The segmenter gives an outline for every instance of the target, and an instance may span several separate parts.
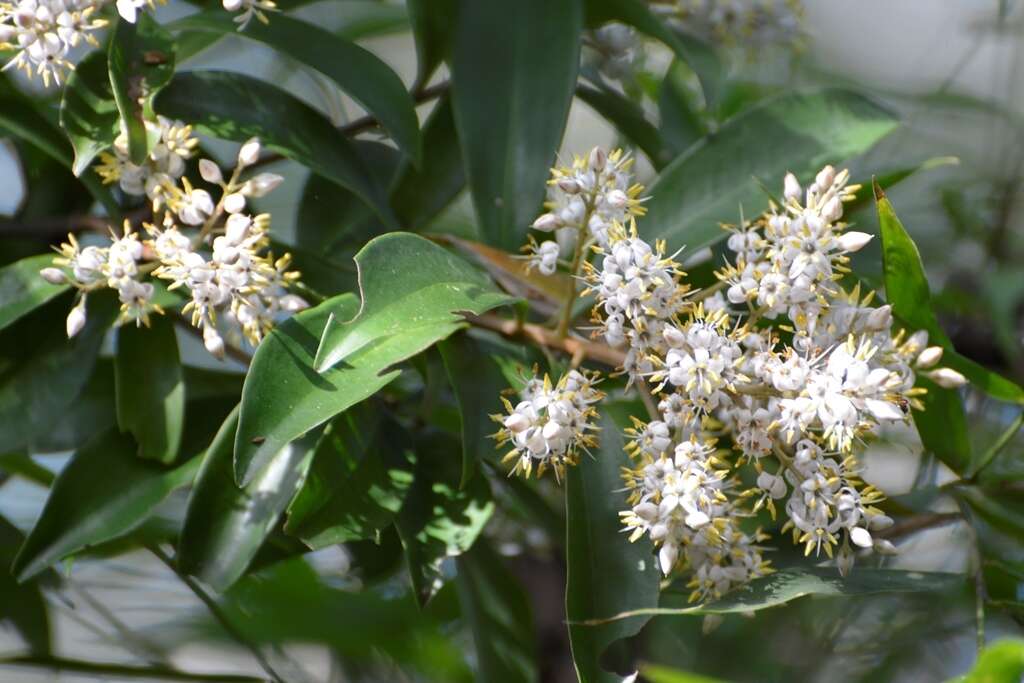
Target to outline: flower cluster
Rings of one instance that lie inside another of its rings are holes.
[[[100,163],[95,169],[105,183],[118,183],[121,190],[130,195],[147,195],[153,202],[162,202],[164,196],[176,186],[186,169],[186,161],[192,157],[200,141],[193,137],[191,126],[159,116],[156,121],[146,121],[145,125],[149,138],[156,140],[143,163],[138,165],[131,161],[129,155],[127,133],[122,129],[109,152],[101,152]]]
[[[594,30],[587,32],[584,37],[584,45],[589,49],[586,54],[592,63],[603,75],[611,80],[623,81],[632,77],[639,54],[639,41],[634,28],[618,22],[610,22]]]
[[[526,381],[515,405],[503,398],[508,414],[491,416],[503,427],[495,434],[499,447],[509,444],[512,448],[504,461],[515,461],[512,472],[530,476],[535,464],[538,477],[550,467],[560,480],[566,465],[576,465],[580,451],[595,445],[593,418],[597,415],[593,405],[605,396],[595,386],[597,379],[595,375],[584,371],[570,370],[554,385],[546,374],[542,380],[535,376]]]
[[[69,282],[79,290],[79,301],[68,316],[67,329],[70,338],[84,327],[87,294],[104,287],[116,290],[122,303],[119,323],[148,324],[151,312],[164,313],[154,301],[155,284],[143,280],[148,275],[171,282],[168,289],[186,288],[189,298],[182,311],[191,315],[191,323],[201,330],[206,348],[218,358],[224,354],[223,326],[218,326],[218,314],[227,320],[227,329],[256,346],[279,318],[307,307],[305,300],[287,290],[298,279],[298,273],[287,270],[291,259],[286,255],[276,260],[268,251],[270,215],[253,215],[247,211],[247,199],[266,195],[282,181],[281,177],[264,172],[242,181],[242,172],[259,158],[260,144],[254,139],[242,146],[234,173],[226,182],[218,165],[207,159],[200,160],[200,173],[206,182],[221,187],[222,195],[216,203],[206,190],[193,187],[186,177],[181,177],[181,187],[171,179],[174,174],[161,172],[160,189],[153,197],[154,213],[164,208],[162,225],[144,224],[150,239],[142,241],[126,222],[123,237],[113,237],[108,246],[81,246],[73,235],[62,246],[54,267],[44,269],[41,276],[53,283]],[[173,150],[163,155],[179,158]]]
[[[803,9],[800,0],[651,0],[651,6],[653,10],[682,24],[691,32],[702,37],[731,45],[757,46],[775,43],[790,43],[796,41],[801,33],[801,20]]]
[[[768,538],[752,519],[763,508],[776,518],[776,501],[785,500],[783,527],[806,552],[833,558],[844,575],[851,569],[856,551],[890,553],[896,548],[879,533],[893,522],[877,506],[884,494],[861,479],[857,451],[883,425],[906,421],[911,408],[923,409],[915,377],[921,372],[946,389],[964,384],[964,378],[950,368],[938,368],[942,347],[927,346],[927,332],[909,334],[894,327],[891,308],[842,285],[850,255],[871,239],[842,223],[843,203],[856,196],[847,172],[825,167],[805,189],[791,173],[783,181],[783,205],[774,204],[754,221],[726,227],[731,258],[716,275],[717,284],[697,292],[684,282],[685,275],[662,243],[651,245],[639,237],[634,216],[642,214],[638,193],[622,167],[614,169],[614,183],[586,183],[595,171],[605,172],[622,158],[596,150],[569,170],[553,170],[551,209],[533,224],[540,229],[572,228],[596,257],[574,269],[596,298],[594,335],[623,352],[622,373],[651,394],[649,422],[634,419],[627,450],[634,464],[625,473],[630,508],[620,514],[633,540],[647,534],[657,548],[661,571],[688,575],[693,600],[707,600],[770,570],[760,546]],[[528,428],[538,429],[540,414],[526,398],[504,420],[506,441]],[[513,457],[550,452],[538,432],[519,437]],[[623,207],[619,216],[597,211],[607,205]]]

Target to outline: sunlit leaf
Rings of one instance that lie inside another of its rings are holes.
[[[74,152],[74,160],[71,168],[76,177],[87,170],[95,157],[101,152],[111,147],[119,132],[119,114],[110,85],[107,56],[102,50],[95,50],[79,63],[69,77],[62,95],[60,114],[60,123],[71,142]]]
[[[972,669],[966,674],[951,680],[950,683],[1009,683],[1013,681],[1019,681],[1024,675],[1024,641],[1017,639],[1007,639],[996,642],[982,650]]]
[[[50,284],[40,276],[40,270],[46,267],[52,266],[53,258],[52,254],[42,254],[22,259],[0,269],[0,329],[4,328],[68,289],[66,284],[56,285]]]

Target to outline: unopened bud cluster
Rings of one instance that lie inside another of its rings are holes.
[[[220,187],[221,195],[216,203],[208,191],[195,187],[183,176],[179,184],[171,180],[173,173],[162,173],[159,192],[152,195],[154,216],[163,211],[161,225],[143,224],[149,239],[141,240],[126,221],[123,236],[114,235],[106,246],[81,246],[72,234],[62,246],[54,267],[43,269],[42,276],[52,283],[69,283],[79,290],[79,299],[66,321],[69,338],[84,327],[87,294],[102,288],[116,289],[121,302],[120,323],[148,324],[150,314],[164,312],[153,300],[156,287],[145,279],[149,276],[169,281],[169,290],[184,289],[189,298],[182,311],[190,316],[191,324],[201,330],[206,349],[219,358],[225,353],[224,331],[243,337],[255,347],[278,319],[308,306],[302,298],[287,291],[299,274],[288,270],[289,255],[276,259],[268,252],[270,215],[247,212],[247,200],[265,195],[280,184],[282,177],[264,172],[242,180],[243,171],[259,158],[259,141],[252,140],[242,146],[235,171],[227,181],[213,160],[200,160],[200,174],[206,182]]]
[[[800,0],[651,0],[651,8],[657,13],[686,27],[688,31],[705,39],[732,46],[741,45],[749,49],[771,44],[795,43],[800,38],[802,31],[801,23],[803,8]]]
[[[572,227],[595,258],[581,264],[580,272],[598,303],[594,308],[595,336],[625,353],[621,373],[651,389],[657,411],[647,420],[634,419],[627,450],[634,464],[624,475],[631,507],[620,514],[634,540],[646,534],[658,548],[659,565],[665,574],[682,573],[689,577],[693,600],[707,600],[770,570],[761,546],[769,537],[749,524],[762,508],[785,517],[783,527],[806,552],[833,558],[844,575],[851,569],[856,552],[895,552],[893,544],[878,533],[893,523],[877,506],[884,494],[860,479],[859,448],[884,425],[907,421],[911,409],[924,409],[916,376],[921,372],[945,389],[963,385],[964,377],[950,368],[937,368],[943,348],[928,345],[927,333],[895,329],[890,306],[875,304],[873,292],[862,296],[859,285],[847,291],[839,282],[848,271],[848,254],[864,247],[872,236],[845,228],[842,205],[856,193],[847,172],[824,167],[806,188],[790,173],[783,179],[783,205],[773,204],[755,221],[727,227],[731,257],[717,274],[718,285],[698,292],[684,282],[685,274],[661,242],[651,245],[638,236],[639,188],[618,168],[615,188],[630,187],[628,210],[587,230],[600,200],[585,194],[582,212],[571,208],[575,196],[558,182],[594,171],[593,161],[576,162],[574,175],[555,169],[551,185],[558,188],[549,209],[533,227]],[[526,398],[505,417],[503,439],[513,441],[518,429],[537,428]],[[532,436],[538,453],[548,452],[532,431],[517,442],[513,456],[527,457]],[[590,155],[603,170],[613,159],[597,150]]]

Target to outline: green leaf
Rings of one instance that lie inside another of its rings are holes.
[[[646,239],[665,238],[672,248],[686,247],[691,252],[715,242],[727,234],[718,226],[722,222],[737,222],[741,206],[746,217],[754,217],[768,206],[768,198],[757,181],[779,186],[785,173],[790,170],[802,179],[810,178],[827,163],[836,163],[865,151],[895,127],[896,122],[891,114],[861,96],[842,90],[826,90],[814,93],[789,95],[755,107],[723,124],[716,132],[703,138],[665,168],[649,191],[648,214],[640,226]]]
[[[90,376],[106,332],[117,314],[112,296],[90,296],[86,327],[73,339],[68,341],[64,333],[66,309],[61,305],[63,298],[7,328],[0,337],[0,356],[7,361],[0,370],[0,442],[6,450],[12,450],[33,442],[35,438],[53,431],[55,424],[76,399]]]
[[[692,96],[686,82],[687,67],[676,59],[670,66],[659,88],[658,108],[660,120],[660,132],[666,143],[675,154],[680,154],[706,134],[706,127],[695,107]]]
[[[383,190],[375,181],[351,143],[321,113],[279,88],[242,74],[214,71],[180,73],[159,93],[154,102],[155,111],[170,117],[192,122],[200,132],[219,138],[241,142],[258,136],[266,148],[279,153],[330,179],[355,193],[374,209],[385,223],[392,225],[397,223]]]
[[[576,90],[576,96],[617,128],[619,132],[632,142],[644,152],[656,168],[661,168],[672,159],[672,152],[665,147],[659,131],[647,119],[641,107],[620,94],[610,89],[596,88],[580,84]]]
[[[660,576],[651,543],[645,537],[632,544],[622,532],[619,512],[628,508],[620,471],[629,464],[620,427],[608,412],[603,412],[601,420],[600,448],[595,460],[585,457],[579,465],[566,472],[566,509],[567,521],[566,564],[567,568],[566,609],[573,658],[580,683],[620,681],[622,677],[611,674],[601,667],[602,654],[613,642],[636,634],[648,620],[643,617],[634,617],[594,626],[580,624],[586,620],[610,617],[626,610],[657,606]]]
[[[465,487],[459,489],[460,471],[457,463],[451,456],[451,441],[438,435],[419,439],[417,445],[415,478],[406,500],[396,519],[395,524],[403,545],[415,595],[421,605],[426,604],[443,584],[441,565],[445,558],[459,556],[472,546],[493,512],[494,506],[486,479],[481,476],[474,477]]]
[[[6,79],[0,78],[0,129],[24,140],[70,170],[74,165],[73,154],[64,135],[57,126],[38,110],[33,102],[8,83]],[[109,215],[115,218],[120,215],[120,209],[113,197],[97,175],[88,173],[81,176],[80,181],[103,207]]]
[[[447,58],[451,47],[452,35],[458,9],[457,0],[409,0],[406,4],[415,40],[417,56],[417,86],[425,85],[439,65]]]
[[[444,362],[445,368],[459,407],[462,439],[462,466],[461,485],[465,485],[477,470],[479,463],[485,461],[495,462],[498,454],[494,442],[490,437],[498,428],[489,415],[504,413],[500,393],[510,386],[501,368],[501,362],[517,356],[521,366],[526,365],[522,348],[511,345],[501,346],[495,343],[471,337],[467,334],[459,334],[439,343],[438,347]]]
[[[240,422],[235,448],[236,477],[243,482],[290,441],[378,391],[401,373],[392,367],[453,333],[463,324],[456,311],[480,313],[512,300],[494,289],[486,277],[444,249],[420,237],[405,233],[394,233],[375,238],[356,257],[363,300],[361,308],[354,296],[342,294],[298,315],[274,329],[255,354],[243,389]]]
[[[62,95],[60,113],[60,123],[71,142],[74,153],[74,160],[71,168],[74,175],[79,176],[86,170],[99,153],[111,147],[119,132],[119,113],[111,88],[106,55],[102,50],[95,50],[78,64],[69,77]]]
[[[404,502],[412,482],[415,458],[404,430],[392,420],[383,418],[380,406],[370,400],[353,407],[330,423],[317,449],[304,485],[289,507],[285,531],[299,538],[312,549],[363,539],[378,540],[383,530],[390,525]]]
[[[46,601],[40,589],[40,580],[20,585],[10,571],[16,550],[24,541],[23,533],[5,518],[0,516],[0,622],[9,623],[20,633],[33,654],[49,654],[51,650],[51,630]]]
[[[173,321],[164,316],[152,316],[150,328],[126,325],[119,328],[114,366],[115,372],[117,418],[120,429],[133,435],[139,447],[138,457],[169,463],[175,461],[181,441],[185,408],[185,388]]]
[[[470,550],[458,558],[456,583],[463,616],[473,636],[476,652],[478,680],[514,683],[536,681],[540,678],[536,658],[536,634],[527,596],[523,589],[505,567],[500,557],[483,540],[479,539]]]
[[[56,285],[50,284],[40,276],[40,270],[53,265],[53,254],[41,254],[22,259],[0,269],[0,329],[4,328],[68,289],[68,284]]]
[[[190,16],[177,22],[175,26],[187,30],[212,32],[222,35],[237,35],[263,43],[328,77],[379,121],[401,150],[418,164],[421,156],[418,122],[413,99],[396,73],[375,55],[353,42],[315,25],[279,13],[268,23],[253,21],[240,33],[231,13],[216,10]]]
[[[110,84],[123,127],[127,134],[129,157],[134,164],[143,164],[149,152],[149,137],[145,124],[147,105],[153,95],[169,81],[174,72],[174,46],[172,38],[149,14],[141,13],[134,24],[119,18],[110,43],[108,57]]]
[[[75,453],[55,481],[40,516],[14,561],[12,570],[20,582],[30,578],[54,563],[89,546],[115,538],[140,526],[163,500],[174,490],[191,483],[200,462],[198,457],[172,468],[138,458],[136,454],[137,447],[131,437],[109,429]]]
[[[235,484],[233,472],[233,448],[238,419],[237,407],[227,418],[208,449],[190,495],[178,549],[178,565],[181,570],[198,577],[218,591],[224,591],[242,576],[281,515],[300,487],[309,467],[313,452],[321,434],[320,430],[312,430],[301,438],[286,445],[282,451],[242,489]]]
[[[451,67],[453,78],[453,105],[463,156],[484,242],[509,250],[518,249],[541,207],[548,171],[562,137],[576,81],[583,19],[582,0],[521,0],[512,4],[462,0],[459,8]]]
[[[994,643],[982,650],[975,665],[968,673],[953,680],[957,683],[1008,683],[1021,680],[1024,675],[1024,640],[1008,638]]]
[[[724,683],[720,679],[716,679],[693,673],[656,665],[647,664],[640,667],[643,678],[651,683]]]

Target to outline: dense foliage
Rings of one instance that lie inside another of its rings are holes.
[[[899,113],[862,92],[837,88],[760,88],[729,77],[734,65],[763,49],[800,50],[800,8],[793,2],[644,2],[640,0],[410,0],[403,5],[330,0],[340,32],[302,18],[302,1],[225,0],[222,7],[186,6],[171,20],[142,0],[21,0],[0,4],[0,49],[23,74],[0,79],[0,124],[28,177],[27,197],[10,223],[0,271],[0,472],[50,489],[37,519],[25,532],[1,517],[0,615],[24,638],[26,649],[1,663],[99,674],[217,680],[124,638],[128,664],[62,657],[50,621],[82,565],[147,555],[199,597],[206,611],[151,636],[169,647],[202,638],[244,647],[265,680],[304,680],[285,644],[316,643],[326,648],[345,680],[563,680],[566,659],[580,681],[689,681],[685,668],[747,680],[804,680],[819,663],[775,661],[768,647],[744,663],[728,652],[810,620],[815,644],[865,614],[922,634],[938,596],[969,616],[966,632],[983,648],[987,620],[1008,631],[1022,615],[1024,514],[1015,498],[1023,475],[1013,449],[1024,404],[1011,364],[960,354],[940,323],[917,246],[885,191],[937,162],[877,168],[868,153],[901,126]],[[322,107],[265,76],[191,66],[222,43],[270,52],[318,83]],[[906,561],[918,533],[951,524],[970,532],[970,561],[957,573]],[[869,450],[907,436],[921,444],[911,491],[892,494],[871,475]],[[614,128],[616,143],[560,152],[572,108],[583,102]],[[412,35],[419,70],[411,86],[357,39],[400,32]],[[1016,680],[1024,667],[1019,644],[1006,641],[984,651],[967,680]],[[848,676],[887,676],[896,664],[879,654]],[[339,91],[366,115],[341,123]],[[346,566],[326,568],[322,559],[333,548]],[[64,453],[57,475],[40,463]],[[112,605],[109,627],[125,630]]]

